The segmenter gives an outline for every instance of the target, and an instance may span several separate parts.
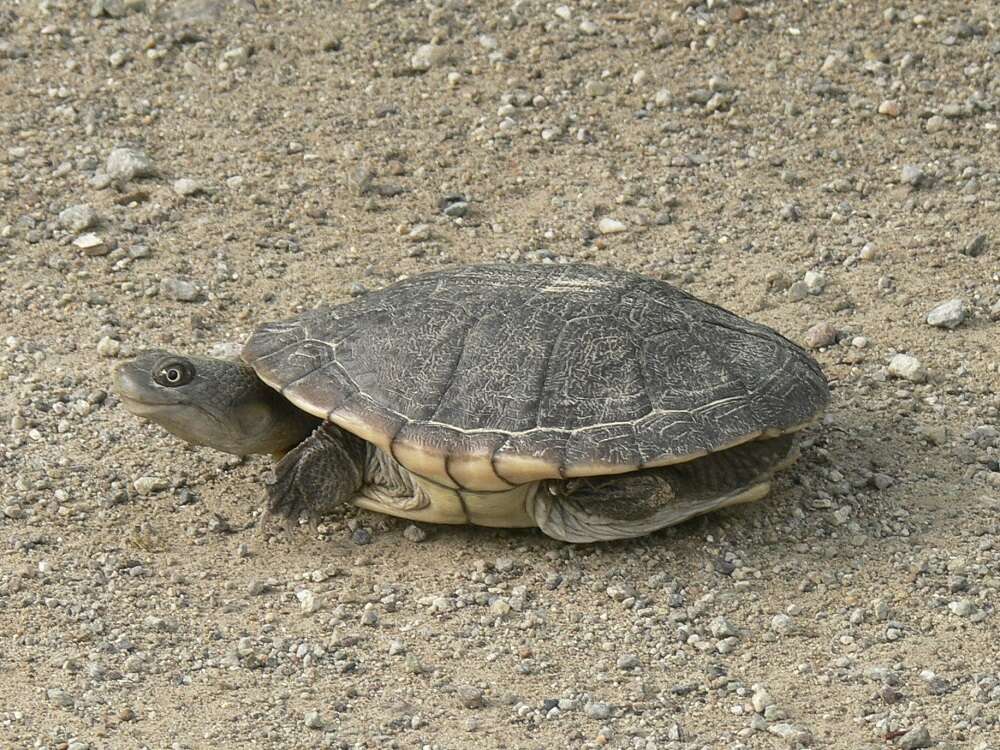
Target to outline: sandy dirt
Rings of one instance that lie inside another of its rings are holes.
[[[887,2],[510,2],[3,0],[0,20],[0,748],[677,748],[1000,748],[1000,7],[993,1]],[[770,498],[628,542],[571,547],[533,532],[424,526],[345,507],[315,531],[266,537],[255,525],[270,462],[192,448],[126,412],[109,388],[114,364],[153,345],[196,353],[232,351],[258,323],[383,287],[404,274],[478,261],[591,262],[645,272],[812,345],[834,389],[830,409]],[[927,324],[928,312],[954,299],[941,318],[953,328]],[[457,195],[469,203],[464,217],[444,214]]]

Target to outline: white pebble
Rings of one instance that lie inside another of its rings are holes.
[[[121,349],[121,342],[108,336],[103,336],[97,344],[96,350],[99,356],[110,358],[117,357]]]
[[[625,232],[627,229],[626,225],[622,222],[616,219],[609,217],[602,217],[598,223],[598,230],[602,235],[615,234]]]
[[[966,309],[964,301],[958,298],[954,298],[938,305],[928,312],[926,317],[926,321],[929,325],[942,328],[953,329],[957,327],[965,320],[966,314]]]
[[[898,354],[893,357],[888,366],[888,371],[890,376],[905,379],[914,382],[924,382],[927,377],[927,372],[920,360],[911,355],[903,354]]]

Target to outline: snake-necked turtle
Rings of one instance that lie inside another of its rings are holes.
[[[268,512],[296,520],[303,511],[315,516],[345,502],[417,521],[539,528],[551,537],[578,542],[637,536],[717,508],[759,499],[769,492],[772,473],[794,461],[798,431],[815,420],[830,396],[818,364],[802,349],[770,329],[695,298],[669,284],[632,273],[584,265],[489,265],[457,268],[415,276],[342,305],[324,307],[259,327],[244,345],[241,362],[147,351],[116,370],[116,389],[126,407],[188,441],[236,454],[271,453],[279,457],[268,493]]]

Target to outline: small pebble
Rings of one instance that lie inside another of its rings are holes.
[[[317,711],[310,711],[305,714],[304,723],[307,728],[318,730],[324,728],[324,723],[320,715]]]
[[[625,654],[618,658],[616,665],[618,669],[625,671],[632,670],[639,666],[640,662],[639,658],[633,654]]]
[[[774,705],[774,701],[766,689],[761,686],[756,687],[751,699],[751,702],[755,711],[761,714],[769,707]]]
[[[901,736],[898,741],[899,747],[903,750],[918,750],[922,748],[927,748],[932,746],[932,742],[929,731],[922,725],[913,728]]]
[[[130,181],[136,178],[147,177],[154,175],[154,169],[152,163],[143,151],[131,148],[117,148],[110,153],[107,159],[105,170],[107,176],[114,180]]]
[[[427,532],[422,528],[414,524],[410,524],[405,529],[403,533],[404,538],[414,543],[420,543],[427,539]]]
[[[802,281],[796,281],[789,286],[787,292],[788,299],[793,302],[797,302],[802,300],[809,296],[809,290],[806,284]]]
[[[948,609],[954,614],[959,617],[967,617],[973,614],[977,611],[976,605],[970,599],[961,599],[961,600],[950,602],[948,605]]]
[[[296,596],[300,603],[301,611],[306,614],[312,614],[322,609],[323,603],[321,597],[316,594],[311,590],[307,589],[302,589],[296,592]]]
[[[98,216],[96,212],[90,205],[84,204],[79,204],[68,207],[59,213],[58,219],[61,226],[71,232],[78,233],[90,228],[98,222]]]
[[[602,217],[598,223],[598,230],[600,233],[605,235],[614,234],[625,232],[627,228],[624,223],[616,219],[609,217]]]
[[[353,531],[351,538],[353,543],[357,545],[362,546],[370,544],[372,540],[371,533],[366,529],[362,527],[359,527]]]
[[[140,496],[148,496],[161,491],[166,490],[169,486],[169,482],[165,479],[152,476],[144,476],[136,479],[133,483],[133,487]]]
[[[890,361],[888,367],[888,372],[890,376],[900,378],[919,383],[924,382],[927,378],[927,371],[919,359],[911,355],[903,354],[897,354]]]
[[[109,358],[117,357],[121,349],[121,342],[108,336],[104,336],[99,341],[97,345],[96,350],[99,356]]]
[[[111,247],[104,243],[103,239],[94,233],[87,233],[80,236],[73,241],[73,245],[81,249],[85,255],[92,257],[97,257],[106,255],[111,251]]]
[[[904,165],[901,170],[901,182],[914,187],[918,187],[925,181],[925,176],[923,171],[919,166],[913,165]]]
[[[587,717],[596,720],[603,720],[608,719],[611,715],[611,708],[608,703],[600,702],[593,702],[585,704],[584,711]]]
[[[202,296],[201,290],[193,281],[178,277],[168,277],[161,280],[159,287],[160,294],[169,299],[184,302],[194,302],[200,300]]]
[[[879,114],[893,118],[898,117],[901,112],[901,106],[897,100],[886,100],[881,102],[878,108],[878,112]]]
[[[804,341],[807,347],[811,349],[817,349],[829,346],[837,342],[838,333],[837,329],[830,323],[825,321],[816,324],[809,329],[804,336]]]
[[[813,271],[808,271],[803,278],[803,282],[809,294],[816,295],[820,294],[824,289],[826,285],[826,280],[823,274]]]
[[[957,298],[949,300],[938,305],[929,311],[926,317],[926,322],[932,326],[942,328],[953,329],[957,327],[965,320],[966,314],[966,308],[963,300]]]
[[[205,191],[202,185],[199,181],[189,178],[179,178],[173,182],[173,188],[174,192],[181,196],[192,196]]]
[[[425,72],[447,60],[448,52],[446,47],[432,44],[424,44],[418,48],[411,58],[411,66],[414,71],[421,72]]]
[[[480,689],[473,686],[462,686],[457,689],[456,694],[460,703],[463,707],[472,709],[484,707],[484,698],[483,693]]]
[[[791,617],[785,614],[782,613],[774,615],[770,623],[770,627],[772,631],[782,635],[790,633],[793,630],[794,624]]]
[[[986,234],[978,234],[962,247],[960,251],[962,254],[972,257],[977,257],[983,254],[986,250],[988,239]]]

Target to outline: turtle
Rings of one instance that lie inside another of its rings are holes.
[[[539,529],[546,535],[572,543],[637,537],[718,508],[760,499],[770,492],[773,474],[796,460],[801,430],[817,421],[831,394],[820,366],[805,350],[776,332],[652,277],[606,266],[572,264],[492,264],[456,267],[412,276],[342,304],[319,306],[283,321],[262,323],[245,341],[239,360],[191,356],[156,349],[143,351],[114,370],[115,389],[125,407],[186,441],[238,455],[273,454],[276,463],[268,481],[265,516],[292,523],[323,516],[345,503],[419,522]]]

